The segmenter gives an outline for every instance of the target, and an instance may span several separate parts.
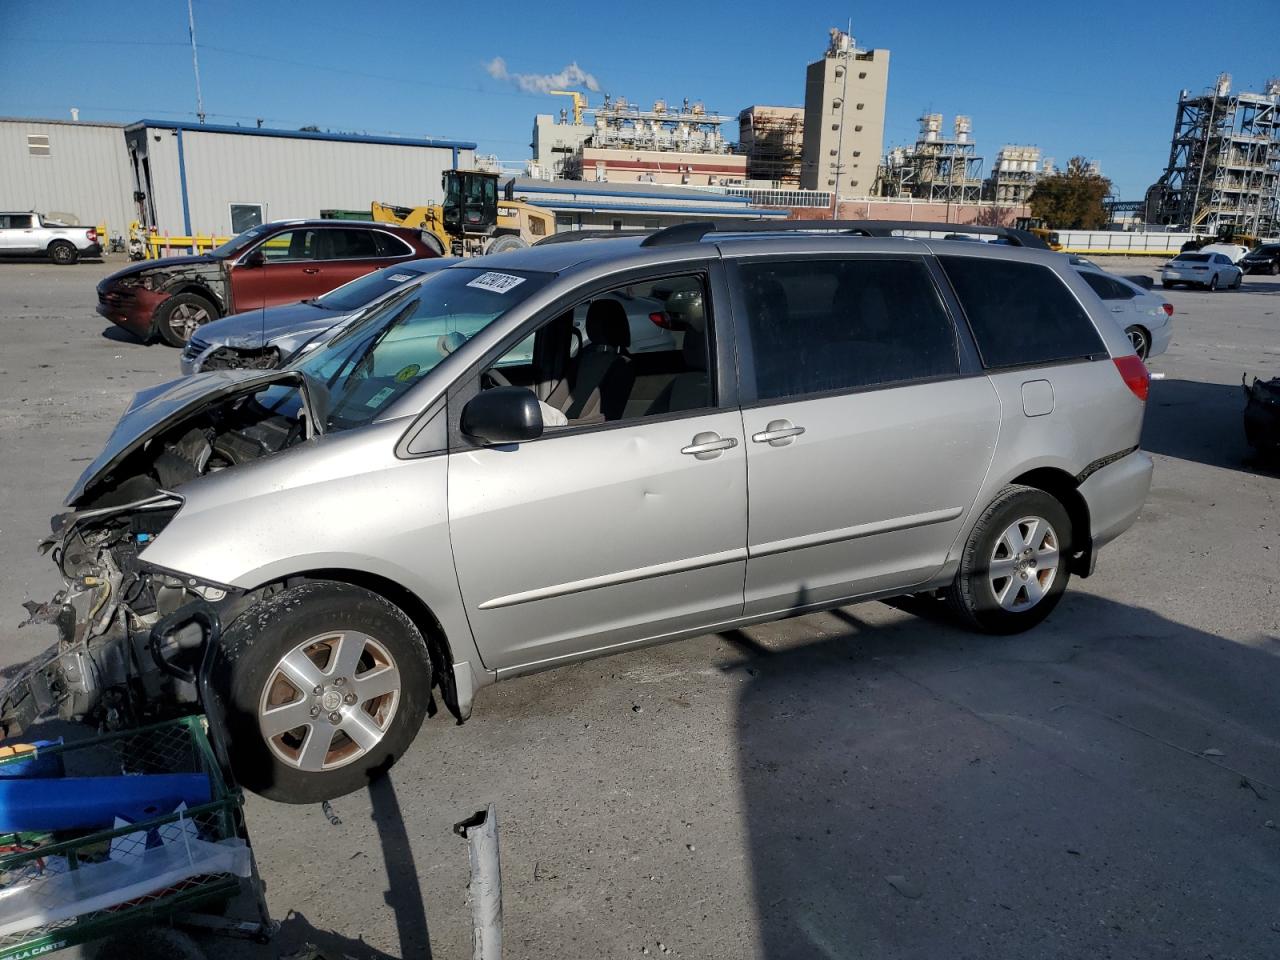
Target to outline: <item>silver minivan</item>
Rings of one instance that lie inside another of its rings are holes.
[[[873,598],[929,594],[977,630],[1015,634],[1048,616],[1074,575],[1089,576],[1100,549],[1134,523],[1148,490],[1153,464],[1139,446],[1149,375],[1123,333],[1075,269],[1022,232],[986,227],[1002,244],[936,240],[878,223],[686,224],[639,237],[550,245],[458,263],[436,273],[283,370],[205,372],[140,394],[70,496],[50,543],[68,587],[33,615],[60,624],[60,652],[38,668],[68,715],[102,719],[145,693],[147,709],[193,700],[201,676],[224,703],[237,775],[250,789],[289,803],[330,798],[359,788],[403,753],[438,699],[461,723],[485,684],[601,654]],[[618,292],[663,303],[671,349],[634,353]],[[32,683],[23,703],[10,690],[0,708],[6,723],[51,703]],[[585,304],[585,337],[573,323]]]

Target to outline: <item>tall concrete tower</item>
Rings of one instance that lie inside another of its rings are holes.
[[[857,48],[853,37],[834,27],[830,32],[830,44],[823,57],[807,66],[806,79],[804,141],[801,176],[801,188],[836,192],[845,196],[866,196],[872,192],[883,148],[884,124],[890,52],[885,49],[862,50]]]

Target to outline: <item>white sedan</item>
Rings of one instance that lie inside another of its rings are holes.
[[[1183,252],[1166,264],[1162,272],[1162,287],[1169,288],[1181,284],[1214,290],[1225,287],[1236,289],[1240,286],[1243,274],[1241,268],[1235,265],[1227,255],[1221,252]]]
[[[1125,332],[1139,357],[1145,361],[1164,352],[1171,341],[1173,306],[1162,297],[1126,279],[1109,274],[1093,265],[1085,266],[1076,265],[1076,270],[1104,302]]]

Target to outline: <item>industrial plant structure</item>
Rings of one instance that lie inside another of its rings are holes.
[[[766,181],[778,187],[799,188],[801,179],[805,109],[800,107],[753,105],[742,110],[738,115],[739,133],[739,150],[747,157],[747,177],[754,181]]]
[[[718,185],[725,180],[741,181],[747,174],[747,157],[732,152],[732,144],[724,139],[720,127],[734,118],[708,112],[702,103],[686,100],[678,107],[659,99],[647,110],[623,97],[605,97],[601,106],[589,107],[581,93],[565,92],[574,98],[574,122],[570,124],[565,110],[557,124],[548,114],[535,117],[533,163],[546,175],[590,181],[639,182],[698,186]],[[592,114],[593,123],[582,123],[582,114]]]
[[[1184,89],[1180,94],[1167,169],[1147,193],[1147,218],[1150,222],[1178,226],[1208,233],[1230,230],[1242,235],[1265,236],[1280,229],[1280,79],[1269,80],[1263,93],[1231,92],[1231,75],[1221,74],[1211,91],[1193,94]]]
[[[1042,168],[1040,148],[1032,146],[1005,145],[998,152],[991,171],[985,183],[985,197],[1000,206],[1017,206],[1027,203],[1040,177],[1051,170],[1053,161],[1048,161]]]
[[[890,52],[884,49],[860,50],[849,33],[833,28],[830,32],[830,41],[824,57],[808,65],[806,76],[802,165],[800,183],[805,190],[827,190],[855,195],[868,195],[873,187],[882,150]]]
[[[920,117],[920,133],[913,148],[897,147],[890,150],[879,173],[880,191],[882,196],[911,198],[952,203],[975,203],[981,200],[983,189],[981,171],[983,159],[977,155],[972,133],[972,122],[969,116],[955,116],[954,121],[954,135],[949,138],[943,135],[943,114],[933,113]]]

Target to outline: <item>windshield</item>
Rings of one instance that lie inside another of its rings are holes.
[[[232,256],[245,248],[272,230],[272,224],[265,224],[251,228],[210,251],[212,256],[224,258]]]
[[[324,308],[339,311],[350,311],[366,305],[407,281],[414,279],[427,272],[447,265],[448,261],[442,263],[443,257],[430,260],[414,261],[381,269],[351,281],[317,298],[314,302]]]
[[[513,270],[500,272],[457,267],[440,271],[403,296],[397,296],[294,365],[325,388],[325,432],[347,429],[368,423],[468,339],[536,292],[552,279],[552,274]]]

